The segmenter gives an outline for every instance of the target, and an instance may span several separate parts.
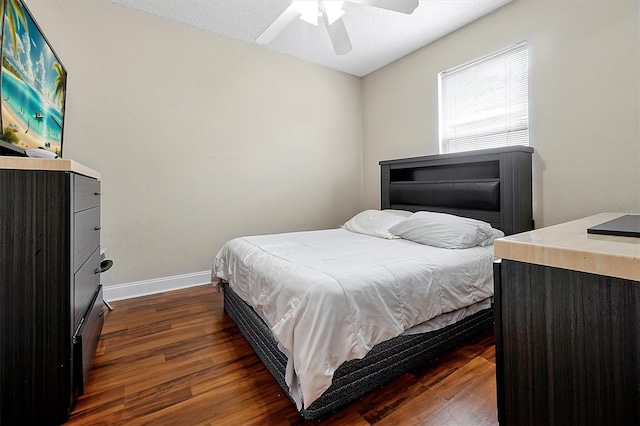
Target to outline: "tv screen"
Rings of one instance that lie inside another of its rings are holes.
[[[62,149],[67,73],[28,9],[21,0],[0,0],[3,10],[1,58],[2,57],[0,97],[1,95],[1,139],[21,149],[42,148],[55,153],[62,158]]]

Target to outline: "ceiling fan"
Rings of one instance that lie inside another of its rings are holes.
[[[337,55],[345,55],[353,49],[342,16],[344,12],[341,7],[344,1],[330,0],[294,0],[290,6],[268,27],[257,37],[256,42],[260,44],[268,44],[289,24],[297,17],[316,26],[322,25],[326,28],[335,51]],[[408,14],[412,13],[419,4],[419,0],[345,0],[345,1],[379,8]]]

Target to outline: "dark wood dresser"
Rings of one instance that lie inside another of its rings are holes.
[[[495,241],[495,255],[503,260],[494,267],[496,319],[496,365],[499,423],[510,425],[623,425],[640,424],[640,238],[586,234],[589,227],[614,219],[622,214],[605,213],[563,224],[515,235]]]
[[[82,393],[98,343],[103,323],[102,289],[100,283],[100,174],[70,160],[0,157],[0,424],[60,424],[66,421],[78,395]]]

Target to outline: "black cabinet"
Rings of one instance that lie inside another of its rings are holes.
[[[1,169],[0,174],[0,424],[60,424],[66,421],[76,399],[83,389],[103,324],[100,278],[100,181],[69,171]]]
[[[640,424],[640,282],[607,276],[510,260],[503,260],[495,265],[496,360],[499,422],[508,425],[543,424],[547,425],[594,424]]]

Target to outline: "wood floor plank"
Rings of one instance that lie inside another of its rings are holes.
[[[189,386],[176,389],[172,389],[168,390],[163,387],[149,388],[132,395],[125,396],[124,406],[129,416],[133,418],[139,418],[147,414],[155,413],[169,407],[174,407],[179,403],[190,399],[192,396]]]
[[[495,377],[495,365],[485,359],[478,357],[433,389],[438,394],[451,397],[443,406],[427,417],[419,424],[430,425],[473,425],[480,426],[497,424],[497,411]]]
[[[495,364],[496,363],[495,358],[495,346],[490,346],[481,354],[479,356]]]
[[[447,400],[449,400],[466,388],[473,388],[489,377],[495,377],[495,365],[481,357],[476,357],[450,375],[445,379],[434,385],[430,389]]]
[[[162,369],[149,369],[143,372],[137,374],[138,380],[133,383],[129,383],[125,385],[125,396],[142,392],[151,389],[158,388],[163,390],[168,389],[170,384],[176,380],[207,369],[213,366],[213,361],[208,356],[202,359],[180,358],[167,362],[161,363]],[[183,387],[190,387],[187,383]]]
[[[120,386],[129,382],[132,375],[136,375],[143,371],[153,370],[164,362],[164,356],[161,354],[146,354],[142,355],[138,354],[137,356],[122,357],[107,361],[103,358],[97,356],[93,363],[90,380],[87,385],[89,389],[97,385],[101,388],[113,386]]]
[[[441,397],[431,390],[426,390],[415,397],[408,400],[403,405],[375,424],[381,426],[415,425],[420,424],[427,418],[447,403],[447,400]]]
[[[105,324],[85,393],[79,400],[69,421],[71,425],[310,425],[318,422],[304,420],[270,374],[232,321],[223,311],[223,295],[208,285],[134,299],[112,302],[115,310],[105,315]],[[422,365],[319,422],[328,425],[354,425],[477,424],[496,424],[495,389],[495,355],[493,334],[489,331],[471,342]]]
[[[371,424],[376,424],[391,413],[399,409],[408,401],[418,396],[429,389],[427,386],[419,385],[414,374],[404,374],[379,389],[375,392],[368,395],[363,399],[362,406],[359,410],[363,417]]]
[[[124,385],[117,386],[98,389],[91,389],[88,394],[92,397],[81,397],[76,404],[72,418],[76,419],[89,417],[97,414],[99,415],[112,409],[120,409],[124,408]]]
[[[455,351],[444,354],[435,359],[429,361],[413,370],[417,377],[421,382],[427,385],[433,385],[444,379],[490,347],[494,345],[493,335],[492,330],[488,330],[475,338],[472,342],[458,347]]]

